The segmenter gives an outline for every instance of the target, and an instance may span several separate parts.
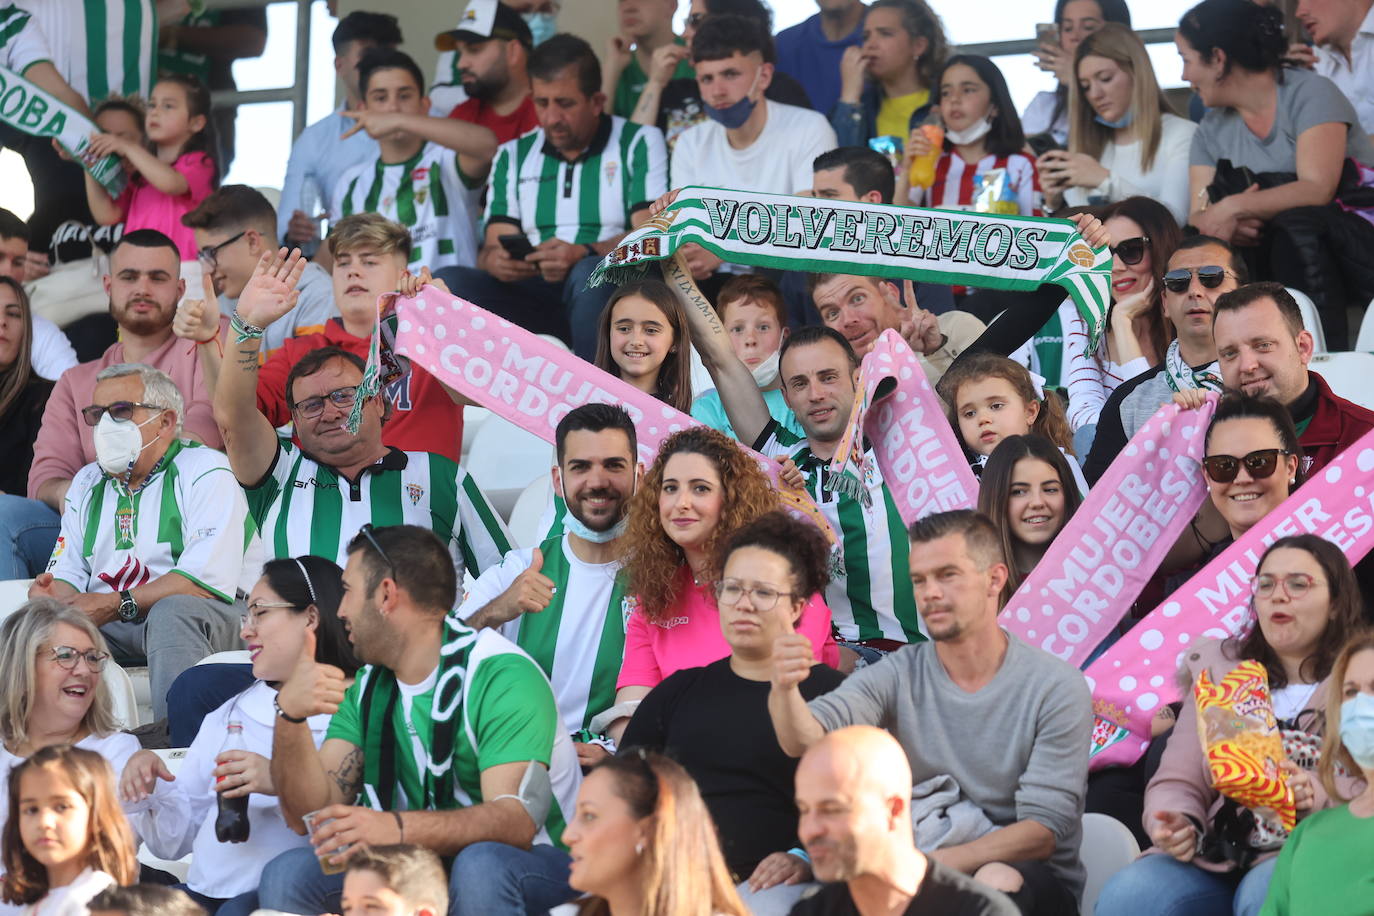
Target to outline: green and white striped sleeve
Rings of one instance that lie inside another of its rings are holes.
[[[521,225],[518,192],[519,162],[517,150],[518,139],[501,144],[492,167],[486,210],[483,221],[484,226],[489,225],[495,220]]]
[[[489,568],[500,564],[505,554],[512,549],[511,539],[504,523],[470,475],[462,467],[455,465],[456,473],[458,530],[454,534],[465,568],[476,578]]]
[[[662,133],[657,127],[636,125],[637,128],[629,139],[625,161],[624,179],[626,183],[624,198],[626,207],[625,226],[630,229],[633,215],[656,200],[668,191],[668,158],[666,145]]]

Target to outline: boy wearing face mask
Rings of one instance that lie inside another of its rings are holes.
[[[742,275],[728,279],[716,298],[715,309],[728,336],[735,354],[751,372],[767,404],[771,416],[782,426],[800,436],[806,435],[782,394],[779,372],[779,357],[781,346],[787,335],[786,304],[776,283],[759,275]],[[695,399],[691,412],[695,419],[734,438],[738,438],[728,419],[718,392],[712,388]]]
[[[692,41],[692,62],[708,120],[683,131],[673,152],[670,187],[695,185],[728,188],[750,192],[789,194],[812,187],[813,159],[837,145],[836,136],[828,121],[817,112],[765,99],[764,95],[774,76],[772,38],[755,21],[728,14],[705,19]],[[721,261],[697,245],[684,246],[693,277],[700,282],[720,269]]]
[[[98,625],[117,657],[147,659],[154,720],[166,717],[168,688],[180,673],[211,653],[239,648],[237,594],[251,527],[246,499],[223,453],[182,439],[183,398],[171,376],[144,364],[124,363],[100,370],[89,404],[80,411],[87,426],[92,426],[96,461],[78,470],[66,494],[60,533],[45,572],[36,578],[28,598],[51,597],[76,607]]]

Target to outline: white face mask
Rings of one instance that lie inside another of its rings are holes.
[[[751,370],[757,386],[761,389],[767,388],[775,382],[778,377],[780,360],[780,347]]]
[[[93,433],[94,445],[99,465],[108,474],[115,477],[121,477],[129,473],[143,450],[147,447],[142,441],[140,428],[158,419],[162,415],[159,410],[154,416],[140,424],[131,420],[117,420],[107,412],[102,415]]]
[[[992,118],[989,114],[979,121],[960,131],[946,128],[945,137],[953,145],[964,145],[976,142],[988,134],[992,125]]]

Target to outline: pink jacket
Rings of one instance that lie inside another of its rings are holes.
[[[1222,641],[1211,639],[1196,640],[1181,663],[1180,680],[1186,673],[1190,687],[1185,695],[1175,728],[1168,740],[1158,770],[1146,789],[1144,809],[1144,827],[1149,832],[1155,812],[1177,812],[1194,818],[1206,827],[1211,825],[1223,802],[1223,797],[1211,786],[1197,725],[1196,708],[1191,695],[1191,686],[1204,669],[1214,681],[1224,678],[1239,662],[1226,650]],[[1327,681],[1322,680],[1312,694],[1303,712],[1324,711]],[[1312,810],[1319,810],[1333,806],[1313,769],[1314,804]],[[1363,784],[1356,778],[1343,778],[1338,773],[1342,794],[1351,798]],[[1209,871],[1226,871],[1224,865],[1193,859],[1195,865]],[[1277,855],[1278,849],[1258,855],[1256,864]],[[1159,848],[1152,846],[1146,853],[1163,853]]]
[[[116,342],[97,360],[80,364],[64,372],[56,383],[46,405],[40,430],[34,446],[34,456],[28,481],[28,498],[37,498],[38,488],[46,481],[56,478],[72,479],[79,469],[96,460],[92,428],[87,426],[80,414],[81,409],[91,404],[97,376],[101,370],[125,361],[123,344]],[[223,442],[214,417],[195,343],[172,336],[165,344],[148,355],[142,362],[169,374],[185,401],[184,431],[211,447],[222,450]],[[226,339],[227,319],[221,318],[221,340]]]

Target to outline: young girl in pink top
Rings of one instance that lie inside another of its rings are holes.
[[[213,156],[213,138],[209,123],[210,93],[198,79],[180,74],[167,74],[154,85],[145,116],[147,147],[112,134],[102,133],[92,136],[91,150],[98,155],[113,154],[123,157],[135,173],[119,198],[114,198],[87,173],[86,178],[87,197],[93,216],[102,226],[124,222],[124,232],[145,228],[155,229],[169,236],[178,246],[183,264],[196,263],[198,251],[192,230],[182,224],[181,217],[199,205],[218,184],[217,165]]]
[[[668,437],[632,500],[624,537],[623,574],[627,576],[626,591],[637,596],[637,605],[627,624],[624,659],[617,685],[617,705],[640,699],[667,676],[681,669],[706,665],[730,655],[730,647],[722,634],[714,590],[721,573],[719,552],[731,533],[779,506],[774,487],[753,460],[730,437],[706,427],[693,427]],[[831,613],[820,594],[807,599],[796,630],[811,639],[816,659],[833,667],[838,665],[838,649],[831,634]]]

